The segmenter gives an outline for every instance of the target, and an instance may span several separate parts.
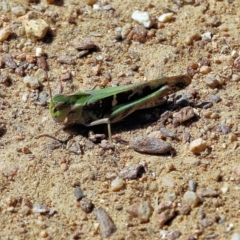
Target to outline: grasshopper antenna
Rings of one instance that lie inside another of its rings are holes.
[[[49,91],[50,99],[51,105],[52,103],[54,106],[53,100],[53,96],[52,98],[53,94],[52,96],[52,90],[51,90],[49,78],[50,78],[50,74],[47,74],[47,79]]]

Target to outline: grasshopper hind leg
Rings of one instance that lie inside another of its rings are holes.
[[[140,107],[139,106],[139,111],[140,109],[144,109],[153,108],[159,106],[165,103],[167,100],[166,98],[160,98],[158,99],[153,100],[155,101],[150,101],[144,104]]]

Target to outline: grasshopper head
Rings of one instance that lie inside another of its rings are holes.
[[[71,111],[71,104],[69,104],[66,100],[64,95],[58,95],[53,98],[54,99],[50,102],[49,111],[50,109],[50,113],[54,120],[58,122],[66,122],[68,119],[69,114]]]

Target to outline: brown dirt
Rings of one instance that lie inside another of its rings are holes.
[[[71,0],[53,4],[39,3],[33,6],[42,8],[42,18],[49,23],[51,30],[43,40],[33,41],[20,47],[17,45],[22,41],[29,41],[24,32],[13,26],[21,26],[17,17],[8,10],[1,9],[1,24],[11,26],[14,30],[10,37],[2,43],[0,56],[9,53],[15,61],[22,52],[34,56],[36,47],[41,46],[47,55],[51,84],[54,95],[61,85],[65,94],[88,89],[96,84],[109,86],[154,79],[161,74],[169,76],[185,73],[188,67],[194,73],[192,84],[182,94],[195,89],[198,96],[192,103],[199,117],[174,128],[170,118],[165,127],[176,132],[177,138],[168,140],[176,150],[176,156],[165,155],[161,156],[139,154],[122,143],[117,143],[114,150],[104,150],[97,144],[90,144],[86,134],[89,129],[83,128],[83,133],[73,137],[73,141],[77,142],[85,149],[81,155],[68,151],[65,145],[48,138],[34,138],[41,133],[52,133],[62,126],[51,119],[47,105],[41,106],[35,98],[36,92],[28,88],[23,82],[23,78],[7,67],[2,66],[1,72],[5,72],[13,80],[10,86],[0,85],[6,96],[0,98],[0,124],[4,129],[0,139],[0,184],[1,192],[0,201],[1,223],[0,239],[101,239],[98,222],[93,213],[86,214],[81,209],[74,195],[74,186],[80,185],[86,197],[92,201],[96,208],[103,207],[115,223],[117,230],[109,239],[161,239],[163,235],[177,230],[181,232],[179,239],[230,239],[233,233],[240,233],[239,208],[240,204],[239,191],[240,172],[235,170],[239,163],[239,83],[232,80],[232,74],[239,74],[233,63],[239,52],[240,1],[198,1],[191,5],[185,4],[178,6],[171,1],[141,1],[115,0],[109,1],[115,10],[94,10],[80,1]],[[139,25],[130,18],[133,10],[146,10],[154,19],[170,9],[178,9],[172,21],[158,27],[153,26],[157,33],[153,36],[147,38],[145,44],[129,40],[115,41],[117,35],[115,29],[129,23],[133,26]],[[206,188],[218,191],[217,196],[203,197],[197,206],[192,208],[188,215],[182,215],[177,211],[172,219],[160,228],[158,223],[157,204],[172,200],[174,208],[179,210],[183,203],[183,195],[188,189],[189,180],[194,180],[199,190]],[[133,137],[146,134],[159,129],[161,108],[157,108],[152,111],[145,110],[112,127],[113,134],[120,134],[121,138],[128,141]],[[146,167],[146,175],[134,180],[125,180],[125,187],[116,193],[111,190],[111,183],[122,169],[138,163],[144,163]],[[56,59],[62,55],[74,56],[79,52],[68,45],[74,39],[82,40],[91,39],[100,49],[76,60],[76,64],[60,64]],[[129,206],[142,200],[150,202],[153,212],[147,223],[140,223],[138,218],[133,218],[125,211]],[[207,76],[199,72],[200,64],[206,64],[206,58],[211,66],[211,73],[218,74],[225,84],[212,89],[205,82]],[[184,141],[182,134],[188,132],[191,136],[191,140],[201,137],[207,141],[208,148],[199,155],[194,155],[189,149],[189,143]],[[197,106],[209,100],[211,95],[218,95],[222,100],[207,110]],[[48,209],[57,211],[54,215],[33,213],[35,204],[44,204]],[[36,11],[28,1],[7,0],[11,7],[21,5],[28,11]],[[224,134],[217,129],[224,124],[230,127],[230,133]],[[207,32],[211,32],[213,36],[209,41],[204,41],[200,36]],[[68,81],[59,80],[67,71],[74,76]],[[69,134],[61,130],[56,136],[60,139],[67,139]],[[47,83],[43,81],[43,87],[39,90],[40,96],[48,90]],[[24,72],[31,76],[37,70],[36,66]],[[106,126],[94,129],[95,133],[106,132]],[[213,222],[211,226],[205,226],[202,222],[205,218]],[[23,101],[23,94],[29,94],[28,100]],[[95,59],[99,56],[103,57],[101,63]],[[194,62],[198,64],[197,69],[193,71]],[[133,72],[135,64],[139,69]],[[135,58],[133,52],[138,55],[139,59]],[[100,1],[101,6],[107,1]],[[153,121],[145,121],[150,117]],[[146,119],[142,124],[140,119]],[[221,189],[227,187],[227,192]]]

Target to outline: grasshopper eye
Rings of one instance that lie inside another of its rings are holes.
[[[53,110],[55,111],[59,111],[63,109],[67,104],[62,102],[57,102],[59,103],[55,104]]]

